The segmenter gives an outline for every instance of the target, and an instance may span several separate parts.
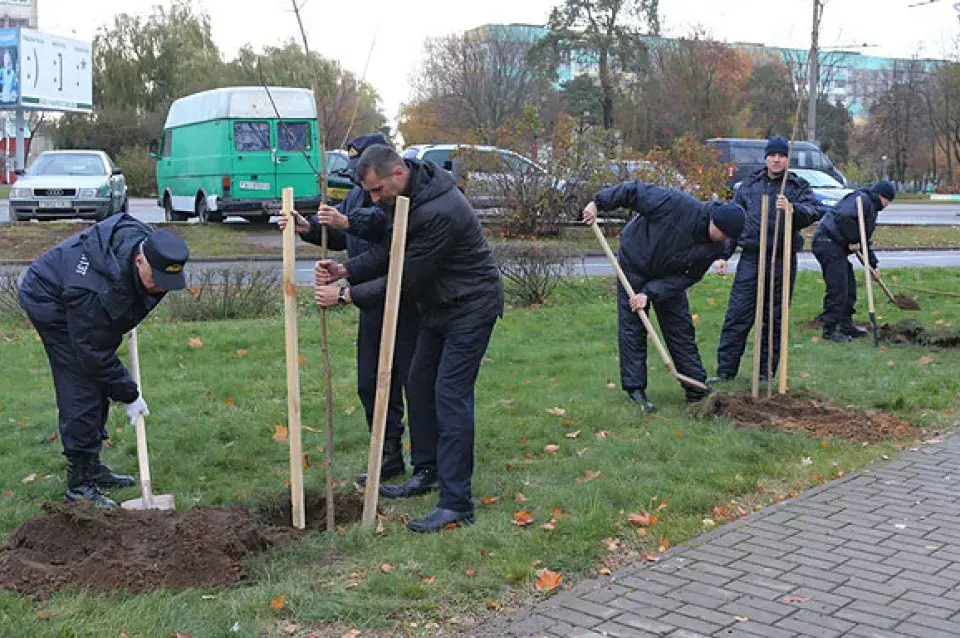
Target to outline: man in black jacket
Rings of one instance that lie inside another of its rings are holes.
[[[110,399],[124,403],[131,427],[139,414],[150,414],[136,384],[116,353],[126,333],[139,324],[169,291],[182,289],[186,285],[182,269],[189,256],[187,247],[178,236],[166,230],[156,230],[121,212],[71,237],[41,256],[27,270],[20,284],[19,301],[40,335],[50,363],[56,393],[60,436],[67,461],[67,501],[88,500],[101,507],[116,507],[116,503],[101,493],[100,488],[128,487],[135,484],[133,477],[114,474],[100,459],[103,440],[109,437],[106,428]]]
[[[877,271],[878,261],[870,244],[876,226],[877,216],[895,197],[895,188],[890,181],[879,181],[871,188],[858,190],[848,194],[832,209],[827,209],[813,237],[812,250],[821,266],[826,287],[821,318],[823,326],[823,338],[842,343],[866,335],[867,331],[856,326],[852,320],[857,297],[853,267],[848,260],[849,255],[861,251],[857,199],[862,202],[867,240],[868,259],[872,268]]]
[[[419,305],[421,326],[408,379],[408,396],[414,476],[400,485],[382,485],[381,494],[388,497],[406,497],[440,489],[439,505],[423,519],[411,521],[407,527],[416,532],[437,532],[452,524],[470,524],[473,520],[471,485],[474,462],[474,399],[476,378],[496,320],[502,316],[504,297],[502,281],[484,237],[478,217],[449,174],[432,163],[403,159],[387,146],[372,146],[362,153],[356,174],[373,201],[392,208],[398,195],[411,198],[401,291]],[[335,306],[339,297],[362,308],[384,303],[389,258],[387,241],[342,265],[330,260],[318,262],[316,300],[320,306]],[[351,285],[342,291],[331,283],[345,277]]]
[[[765,299],[774,301],[773,350],[773,369],[776,374],[779,357],[782,303],[784,222],[776,223],[777,215],[791,214],[794,232],[792,241],[790,293],[791,297],[796,276],[796,256],[803,244],[800,230],[815,223],[819,217],[816,200],[808,183],[794,174],[788,174],[785,195],[779,195],[784,172],[788,167],[789,143],[784,137],[772,137],[765,147],[766,167],[747,177],[738,188],[734,201],[746,210],[746,222],[742,236],[730,246],[728,257],[733,254],[737,244],[742,248],[718,346],[718,361],[717,374],[709,381],[720,382],[736,378],[756,312],[761,202],[766,196],[770,201],[767,240],[767,265],[775,249],[777,257],[776,271],[766,268]],[[766,380],[768,355],[768,312],[764,308],[761,341],[762,380]],[[779,227],[779,233],[774,237],[775,227]],[[720,267],[720,272],[725,272],[725,264]]]
[[[318,245],[322,242],[322,224],[328,225],[328,247],[332,250],[346,250],[349,258],[357,257],[387,239],[387,223],[383,210],[376,206],[365,191],[357,184],[336,208],[324,205],[308,220],[295,212],[296,232],[307,242]],[[397,324],[396,342],[382,457],[381,479],[385,481],[405,474],[402,446],[404,406],[403,396],[419,328],[419,315],[415,303],[407,297],[401,301]],[[383,318],[383,303],[360,309],[358,324],[357,349],[357,392],[365,411],[368,428],[372,428]],[[349,158],[348,169],[355,173],[360,154],[367,148],[374,145],[388,145],[386,138],[379,133],[360,136],[347,144]],[[362,485],[366,480],[366,473],[361,473],[357,479]],[[282,216],[278,222],[282,231],[286,221]],[[339,299],[342,306],[346,299]]]
[[[634,297],[628,299],[625,289],[618,284],[618,335],[622,389],[648,412],[656,409],[647,397],[646,330],[637,313],[653,303],[667,347],[679,373],[703,382],[707,378],[696,343],[695,330],[689,310],[686,289],[701,280],[712,264],[726,254],[725,242],[740,235],[744,222],[744,212],[739,205],[699,201],[685,192],[635,181],[601,190],[583,212],[584,221],[589,225],[595,221],[598,212],[626,208],[637,213],[622,230],[618,261],[635,291]],[[686,388],[686,400],[693,403],[707,395],[704,391]]]

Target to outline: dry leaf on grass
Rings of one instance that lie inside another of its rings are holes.
[[[236,407],[235,401],[232,397],[228,397],[224,402],[228,407]]]
[[[20,481],[25,484],[32,483],[36,480],[38,474],[34,473],[30,473]]]
[[[917,362],[918,365],[923,366],[928,365],[934,362],[935,361],[934,357],[927,356],[920,358]]]
[[[601,475],[601,471],[597,470],[586,470],[583,476],[579,476],[575,478],[575,483],[580,484],[591,481],[597,478]]]
[[[515,512],[512,518],[512,524],[516,525],[520,527],[525,527],[531,525],[534,521],[534,515],[524,509]]]
[[[552,518],[549,523],[541,525],[542,528],[547,531],[552,531],[557,528],[558,522],[556,518]]]
[[[394,566],[392,564],[388,563],[384,563],[380,565],[380,571],[385,574],[387,574],[393,571],[394,570]]]
[[[548,413],[557,416],[564,416],[565,414],[565,410],[561,408],[557,407],[554,407],[547,410]]]
[[[537,572],[537,577],[534,584],[537,591],[542,592],[549,592],[559,587],[563,579],[563,575],[560,573],[552,571],[548,569],[542,569]]]
[[[544,447],[544,452],[548,454],[554,454],[559,450],[559,446],[555,444],[549,444]]]
[[[581,432],[582,431],[578,429],[578,430],[571,432],[568,433],[564,436],[569,439],[574,439],[578,438]]]
[[[610,430],[602,430],[595,433],[596,438],[601,439],[607,438],[610,434]]]
[[[247,350],[243,349],[237,349],[236,352],[237,356],[242,357],[247,355]]]
[[[640,527],[648,527],[653,525],[657,522],[658,518],[656,515],[651,515],[644,511],[640,511],[639,513],[631,513],[628,517],[628,522],[633,525]]]
[[[464,572],[467,578],[471,578],[475,576],[476,574],[475,570],[472,568],[465,568]]]
[[[286,426],[282,425],[276,425],[274,430],[273,439],[276,442],[286,442],[288,439],[288,430]]]
[[[528,500],[524,495],[522,492],[518,492],[515,496],[515,501],[519,503],[522,503],[527,501]]]
[[[603,543],[608,551],[615,551],[619,549],[621,544],[621,540],[619,539],[610,537],[603,540]]]
[[[199,337],[194,337],[189,339],[188,343],[189,347],[196,349],[203,347],[203,342]]]
[[[278,596],[270,601],[270,608],[274,610],[279,610],[285,608],[285,601],[284,597]]]
[[[480,503],[484,505],[490,505],[499,502],[499,497],[485,497],[480,499]]]

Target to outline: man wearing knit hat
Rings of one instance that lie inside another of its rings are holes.
[[[636,313],[653,304],[666,344],[679,373],[700,381],[707,378],[696,343],[695,331],[685,290],[701,280],[712,264],[726,254],[725,242],[740,236],[744,226],[744,211],[739,205],[700,201],[682,191],[634,181],[601,190],[583,212],[584,221],[589,225],[595,221],[598,212],[625,208],[637,213],[622,230],[618,261],[636,293],[631,299],[622,286],[618,284],[618,328],[621,381],[622,388],[644,411],[655,411],[655,406],[647,397],[646,343],[647,337],[643,323]],[[695,402],[707,395],[704,391],[686,388],[686,402]]]
[[[878,261],[870,245],[878,214],[895,198],[896,192],[893,184],[888,181],[879,181],[870,188],[857,190],[847,195],[823,216],[814,235],[812,249],[814,254],[821,266],[826,287],[821,318],[824,338],[832,341],[843,342],[866,335],[867,331],[856,326],[852,320],[856,298],[856,282],[852,266],[848,259],[849,255],[860,251],[860,238],[857,203],[858,198],[862,203],[866,231],[868,258],[871,266],[876,272]]]
[[[746,210],[746,221],[743,234],[731,245],[728,257],[738,244],[742,250],[730,296],[717,353],[718,361],[717,374],[709,381],[719,382],[735,378],[755,319],[757,298],[761,204],[764,198],[770,199],[766,253],[767,264],[776,249],[777,260],[775,273],[767,268],[766,299],[774,302],[773,341],[773,371],[778,368],[782,304],[784,223],[782,219],[777,224],[777,215],[792,214],[794,234],[790,258],[792,262],[790,288],[791,296],[796,275],[796,255],[802,247],[803,241],[800,230],[815,223],[819,217],[816,200],[808,183],[794,174],[788,174],[784,195],[779,195],[784,174],[788,169],[789,142],[786,138],[778,136],[769,139],[765,149],[765,166],[746,178],[737,190],[734,201]],[[762,380],[766,379],[768,352],[768,313],[764,311],[761,342]],[[775,228],[780,228],[775,237]]]

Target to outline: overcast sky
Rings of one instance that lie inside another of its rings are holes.
[[[414,3],[395,0],[307,0],[302,11],[311,47],[361,76],[372,42],[376,39],[366,78],[379,92],[385,114],[393,121],[401,103],[410,99],[410,78],[419,65],[424,38],[454,33],[488,23],[544,23],[551,8],[562,0],[420,0]],[[909,57],[918,53],[929,58],[950,56],[960,29],[953,0],[826,0],[820,46],[872,44],[864,53],[895,57]],[[809,48],[813,0],[660,0],[662,26],[666,35],[682,35],[698,24],[719,41],[741,41]],[[289,0],[193,0],[193,6],[210,14],[214,40],[228,58],[247,42],[257,47],[276,43],[299,34]],[[113,22],[113,16],[121,12],[149,15],[152,5],[169,5],[169,0],[39,0],[39,30],[90,41],[99,26]]]

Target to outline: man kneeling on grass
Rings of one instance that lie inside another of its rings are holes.
[[[637,213],[622,230],[618,261],[636,294],[628,299],[624,287],[618,284],[618,331],[622,389],[646,411],[655,411],[655,406],[646,396],[647,378],[646,362],[647,336],[643,323],[636,313],[645,310],[650,302],[656,311],[665,342],[679,373],[700,381],[707,378],[696,343],[694,327],[685,290],[701,280],[712,264],[725,255],[725,243],[741,234],[744,223],[744,211],[739,205],[700,201],[682,191],[634,181],[601,190],[583,212],[584,221],[589,225],[595,221],[598,212],[626,208]],[[686,388],[687,403],[697,402],[708,394],[705,390]]]

